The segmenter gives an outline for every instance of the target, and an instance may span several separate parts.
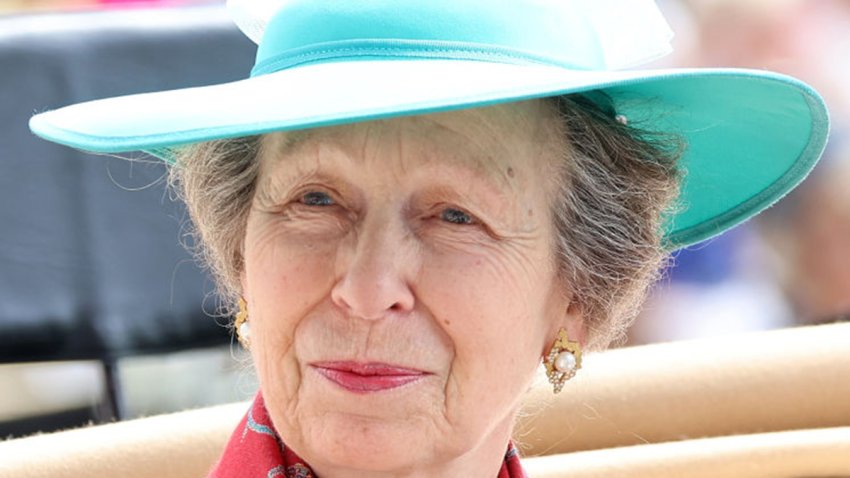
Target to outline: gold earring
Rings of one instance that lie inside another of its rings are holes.
[[[566,329],[561,328],[557,339],[554,343],[544,361],[547,376],[554,389],[554,393],[559,393],[562,389],[565,382],[575,376],[577,370],[581,368],[582,358],[582,351],[579,342],[570,341],[568,337]]]
[[[243,298],[239,298],[239,311],[235,318],[234,327],[236,331],[239,342],[247,349],[249,347],[250,329],[248,321],[247,322],[248,317],[247,304]]]

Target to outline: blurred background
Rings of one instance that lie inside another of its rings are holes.
[[[244,353],[229,336],[228,318],[217,316],[212,284],[191,258],[183,208],[165,189],[162,164],[139,155],[135,161],[86,154],[34,139],[25,124],[34,112],[100,97],[239,79],[250,69],[254,47],[231,26],[219,0],[0,0],[0,192],[0,326],[0,438],[246,399],[257,389]],[[833,123],[827,154],[806,182],[778,205],[727,234],[677,253],[631,330],[625,346],[847,320],[850,313],[850,0],[663,0],[658,2],[675,32],[674,54],[653,64],[657,67],[727,66],[767,69],[796,76],[820,90],[830,107]],[[161,41],[149,41],[151,28],[161,30]]]

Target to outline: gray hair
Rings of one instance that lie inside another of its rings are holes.
[[[678,193],[679,175],[676,164],[681,152],[681,142],[673,136],[647,132],[623,124],[605,95],[570,95],[551,98],[561,118],[567,146],[559,168],[561,178],[552,211],[555,226],[558,267],[574,301],[580,308],[588,331],[588,348],[599,349],[622,337],[626,327],[633,319],[667,255],[663,242],[662,219]],[[194,225],[195,254],[214,274],[224,313],[232,314],[241,292],[240,277],[243,265],[244,234],[259,172],[260,135],[193,144],[177,150],[176,166],[169,169],[169,183],[186,204]]]
[[[677,164],[684,146],[679,136],[642,130],[618,117],[609,98],[598,92],[595,96],[571,95],[554,98],[570,148],[565,153],[561,186],[553,212],[557,235],[556,241],[561,273],[570,285],[573,298],[580,306],[588,331],[588,349],[600,349],[624,338],[626,328],[636,316],[650,286],[656,279],[669,254],[663,236],[663,221],[678,194],[680,174]]]

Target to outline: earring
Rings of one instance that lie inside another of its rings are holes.
[[[239,342],[247,349],[249,347],[250,327],[248,321],[247,322],[248,317],[247,304],[243,298],[239,298],[239,311],[235,318],[234,328],[235,328]]]
[[[581,360],[582,353],[580,344],[569,340],[566,329],[561,328],[557,339],[544,360],[547,376],[554,389],[554,393],[559,393],[562,389],[565,382],[575,376],[577,370],[581,368]]]

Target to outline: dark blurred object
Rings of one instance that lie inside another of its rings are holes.
[[[40,11],[44,12],[51,11],[74,11],[113,8],[123,8],[174,7],[205,4],[224,4],[225,0],[0,0],[0,14],[29,11]]]
[[[173,351],[228,343],[228,330],[205,312],[215,311],[215,301],[206,300],[214,287],[180,244],[186,218],[182,205],[173,202],[164,188],[165,166],[137,152],[135,161],[91,155],[41,140],[30,133],[26,123],[33,113],[95,98],[242,79],[251,68],[255,47],[232,24],[222,7],[188,7],[184,8],[0,17],[0,232],[0,363],[96,359],[103,363],[111,382],[107,406],[116,417],[121,415],[120,396],[113,378],[116,359],[132,355]]]

